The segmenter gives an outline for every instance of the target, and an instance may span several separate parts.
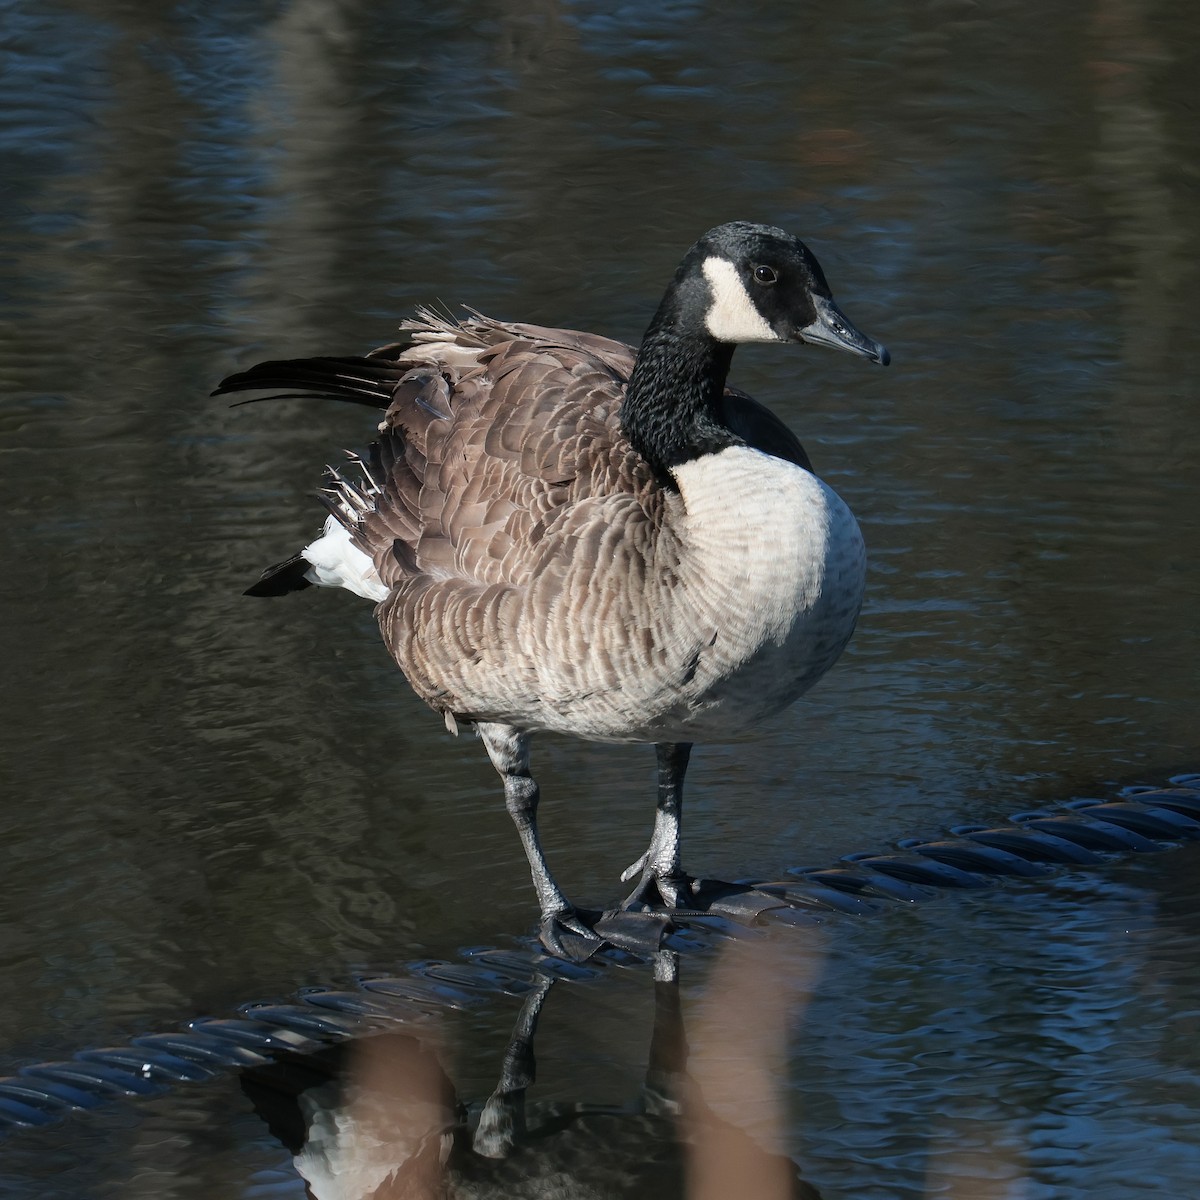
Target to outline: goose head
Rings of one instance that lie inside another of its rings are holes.
[[[711,229],[691,248],[677,272],[668,307],[679,320],[700,327],[716,342],[730,344],[758,342],[801,342],[834,347],[887,366],[891,358],[885,347],[860,332],[837,306],[816,257],[800,239],[779,228],[747,222],[731,222]]]
[[[632,446],[645,458],[662,487],[674,489],[673,467],[743,442],[724,422],[721,400],[736,345],[755,342],[808,343],[835,347],[884,365],[891,360],[885,348],[859,331],[835,303],[818,261],[801,240],[776,227],[736,221],[711,229],[686,253],[646,333],[627,386],[619,417]]]

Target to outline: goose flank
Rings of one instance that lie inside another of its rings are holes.
[[[800,442],[772,412],[726,383],[735,345],[754,341],[828,345],[886,365],[888,351],[858,331],[837,307],[816,258],[801,240],[775,227],[736,221],[710,230],[685,255],[638,350],[594,334],[495,321],[475,312],[456,322],[423,310],[401,326],[406,339],[362,356],[268,361],[224,380],[213,395],[268,389],[358,403],[383,411],[370,452],[329,473],[322,497],[329,512],[320,537],[265,573],[247,594],[273,596],[313,585],[341,587],[373,601],[385,643],[416,693],[453,728],[473,724],[503,781],[506,804],[522,839],[539,900],[541,941],[552,953],[588,954],[603,941],[554,880],[542,852],[537,825],[538,787],[530,773],[530,736],[546,729],[597,741],[654,743],[660,782],[650,846],[621,878],[638,881],[622,907],[684,906],[693,881],[681,868],[682,785],[693,741],[737,739],[800,696],[833,665],[851,635],[863,597],[866,554],[849,508],[814,473]]]

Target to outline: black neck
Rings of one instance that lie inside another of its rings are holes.
[[[676,487],[670,468],[736,444],[741,441],[721,420],[721,402],[734,348],[732,344],[715,341],[702,327],[681,328],[678,323],[663,323],[661,310],[645,336],[628,385],[619,418],[632,446],[647,460],[659,482],[670,489]]]

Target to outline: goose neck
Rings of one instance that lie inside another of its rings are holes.
[[[647,460],[661,484],[676,489],[670,468],[739,443],[739,439],[721,420],[721,402],[734,348],[733,344],[718,342],[707,334],[651,326],[640,349],[621,408],[621,423],[633,447]]]

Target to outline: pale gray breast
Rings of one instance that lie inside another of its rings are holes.
[[[823,482],[794,465],[740,446],[675,469],[681,492],[665,510],[666,521],[648,552],[636,588],[611,590],[623,608],[594,606],[603,617],[587,630],[588,644],[579,648],[594,679],[607,681],[615,660],[620,678],[611,692],[600,686],[574,716],[591,723],[586,736],[615,740],[711,740],[738,737],[797,698],[833,665],[852,633],[863,596],[866,557],[858,527],[847,507]]]

